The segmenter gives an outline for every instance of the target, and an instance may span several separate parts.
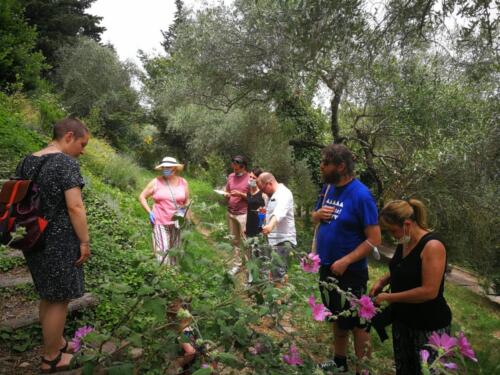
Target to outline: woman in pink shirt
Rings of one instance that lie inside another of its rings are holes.
[[[157,177],[150,182],[141,193],[139,199],[142,206],[148,213],[150,221],[153,227],[153,250],[160,264],[175,265],[175,258],[168,255],[169,249],[180,246],[180,227],[178,219],[186,214],[186,209],[189,199],[188,182],[177,174],[183,169],[183,165],[178,163],[176,159],[172,157],[165,157],[162,161],[155,169],[161,171],[161,176]],[[149,197],[153,197],[154,203],[152,210],[147,201]]]

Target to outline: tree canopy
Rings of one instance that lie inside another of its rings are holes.
[[[35,49],[37,35],[34,27],[30,27],[24,18],[22,6],[15,0],[5,0],[0,3],[0,90],[13,89],[12,85],[19,84],[24,85],[26,89],[30,89],[34,88],[39,80],[39,76],[44,66],[44,56]]]
[[[106,29],[99,25],[102,18],[88,13],[87,12],[90,7],[96,0],[19,0],[22,5],[25,9],[24,13],[27,23],[36,28],[37,34],[37,49],[41,50],[47,61],[52,67],[57,67],[59,59],[56,53],[59,49],[66,45],[75,45],[79,37],[84,36],[99,42],[101,35]]]

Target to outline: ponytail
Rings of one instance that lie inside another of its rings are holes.
[[[426,230],[429,230],[427,219],[427,210],[424,204],[420,200],[414,199],[410,199],[408,200],[395,200],[386,204],[380,213],[380,223],[382,227],[390,225],[403,225],[404,221],[408,219],[415,221],[417,225]]]
[[[422,228],[426,230],[429,230],[427,209],[423,203],[419,200],[415,199],[410,199],[409,198],[408,203],[413,209],[413,220]]]

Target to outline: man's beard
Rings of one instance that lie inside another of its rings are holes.
[[[324,174],[323,177],[324,182],[328,184],[338,184],[340,181],[342,176],[341,175],[339,172],[334,170],[329,174]]]

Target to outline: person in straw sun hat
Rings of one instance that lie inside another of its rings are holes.
[[[185,216],[189,201],[189,191],[187,181],[179,175],[183,168],[183,164],[181,164],[173,157],[164,157],[160,163],[154,168],[162,174],[149,182],[139,196],[139,200],[143,208],[149,215],[149,219],[153,229],[153,250],[160,264],[175,265],[176,259],[168,254],[169,250],[180,245],[180,230],[179,219]],[[153,200],[154,204],[151,209],[147,201],[150,196]]]

